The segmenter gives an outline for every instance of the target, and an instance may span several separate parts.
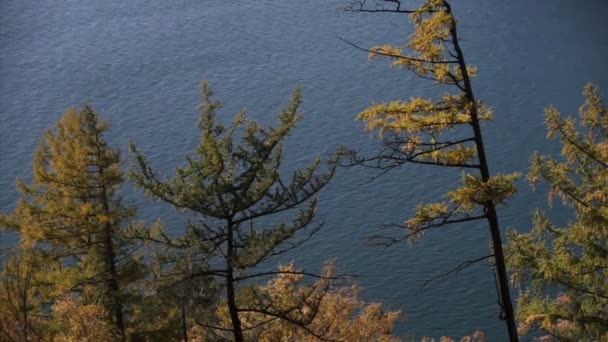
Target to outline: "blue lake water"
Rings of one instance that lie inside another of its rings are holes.
[[[224,103],[221,120],[227,120],[242,107],[247,107],[251,117],[269,124],[280,107],[286,103],[296,83],[303,87],[305,118],[287,143],[285,163],[289,169],[301,165],[341,144],[366,151],[374,150],[378,143],[352,118],[373,101],[400,99],[415,95],[436,96],[437,86],[416,79],[403,70],[388,68],[386,61],[374,60],[336,39],[342,37],[364,46],[388,43],[405,43],[410,28],[405,17],[393,14],[352,14],[341,11],[347,1],[335,0],[268,1],[158,0],[103,1],[83,0],[0,0],[0,211],[10,211],[16,203],[15,178],[31,176],[31,156],[43,129],[50,127],[67,107],[90,102],[113,123],[107,139],[125,152],[129,140],[134,140],[156,168],[167,176],[197,142],[196,115],[199,81],[207,79]],[[427,279],[462,262],[488,253],[489,235],[484,224],[468,224],[429,233],[419,244],[384,248],[371,246],[366,239],[382,224],[403,221],[420,201],[435,199],[458,181],[458,172],[411,165],[397,170],[371,183],[361,185],[374,174],[355,169],[340,170],[321,198],[320,214],[326,224],[314,240],[285,258],[272,262],[271,266],[294,259],[299,266],[315,268],[328,258],[336,258],[341,271],[359,274],[358,282],[366,289],[362,297],[404,310],[409,320],[398,325],[396,332],[402,336],[458,336],[479,329],[487,332],[491,341],[504,341],[504,324],[499,321],[492,273],[483,263],[419,292],[420,286]],[[525,171],[532,151],[558,152],[558,145],[545,142],[542,109],[551,102],[565,113],[575,113],[583,98],[579,95],[586,81],[594,81],[608,96],[608,26],[605,20],[608,2],[599,0],[483,1],[454,1],[453,7],[459,19],[462,43],[468,62],[479,67],[479,75],[473,83],[478,97],[493,106],[496,118],[484,128],[492,172]],[[527,230],[533,208],[545,205],[545,193],[531,191],[522,181],[520,194],[508,206],[499,210],[503,227]],[[126,198],[140,204],[139,216],[149,221],[161,215],[169,231],[179,232],[181,222],[165,205],[145,200],[128,188]],[[11,243],[11,237],[4,237],[3,245]]]

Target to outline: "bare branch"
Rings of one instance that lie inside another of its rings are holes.
[[[340,37],[336,38],[355,48],[366,52],[375,54],[388,57],[406,60],[414,62],[419,62],[433,64],[456,64],[459,62],[456,60],[436,61],[420,59],[416,58],[399,55],[381,52],[371,50],[364,48],[349,41]]]
[[[401,8],[402,0],[373,0],[375,7],[373,8],[367,8],[366,5],[368,1],[366,0],[352,0],[349,5],[349,6],[344,9],[346,12],[365,13],[391,13],[406,14],[410,14],[415,12],[415,10],[403,9]],[[385,3],[393,6],[393,8],[385,8]],[[429,13],[435,12],[434,10],[430,10]]]
[[[410,230],[411,232],[401,237],[393,237],[377,235],[370,236],[370,241],[377,241],[374,245],[381,245],[387,247],[400,242],[411,239],[420,234],[424,231],[434,228],[438,228],[446,225],[465,222],[483,219],[487,218],[484,214],[479,216],[468,216],[458,219],[451,219],[451,220],[446,217],[441,217],[442,221],[434,224],[430,224],[420,228],[413,230],[404,225],[399,225],[395,224],[385,225],[385,227],[391,227],[400,228],[404,230]],[[433,219],[440,219],[439,217]]]
[[[490,254],[476,259],[464,261],[454,268],[446,272],[440,274],[429,279],[425,281],[423,285],[420,289],[419,292],[423,291],[427,286],[427,285],[436,280],[449,276],[462,270],[478,262],[494,257],[494,254]]]
[[[340,280],[347,279],[355,277],[354,275],[349,275],[345,274],[336,276],[331,276],[329,277],[313,273],[306,272],[300,271],[268,271],[264,272],[260,272],[253,274],[245,276],[239,277],[235,277],[234,281],[240,281],[253,278],[274,275],[288,274],[297,275],[302,275],[325,280]]]
[[[258,313],[280,319],[296,326],[304,330],[311,335],[323,341],[332,342],[344,342],[341,340],[327,338],[322,335],[317,333],[313,331],[305,325],[304,325],[297,321],[285,315],[262,309],[250,308],[244,309],[239,309],[238,312],[251,312]]]

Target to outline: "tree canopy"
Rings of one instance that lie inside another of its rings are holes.
[[[277,115],[277,125],[265,128],[247,117],[244,110],[238,113],[228,126],[217,122],[216,113],[221,106],[220,102],[212,98],[213,94],[207,83],[203,82],[201,86],[203,101],[199,107],[200,113],[198,124],[201,131],[201,139],[193,156],[186,156],[186,165],[177,167],[175,176],[163,181],[154,173],[141,152],[133,146],[139,169],[132,174],[136,184],[148,194],[169,204],[178,210],[193,213],[188,220],[186,234],[172,242],[165,238],[165,245],[173,247],[174,259],[175,283],[202,276],[213,276],[221,279],[231,323],[196,322],[210,330],[232,331],[234,341],[244,341],[244,330],[251,329],[244,324],[241,317],[249,312],[257,312],[302,325],[309,325],[309,319],[297,320],[289,313],[261,303],[256,307],[249,306],[237,299],[238,285],[256,278],[282,273],[285,271],[257,270],[258,266],[267,259],[294,249],[310,238],[321,227],[314,220],[317,209],[316,194],[330,181],[336,167],[335,159],[329,159],[324,170],[320,159],[315,160],[306,168],[295,171],[289,178],[281,171],[282,147],[283,141],[303,116],[297,111],[301,101],[300,90],[296,89],[290,104]],[[300,309],[304,302],[291,310]]]
[[[527,233],[510,232],[509,262],[514,278],[520,285],[522,291],[518,299],[518,317],[521,323],[519,328],[524,332],[536,329],[542,330],[550,337],[563,341],[602,341],[608,339],[608,108],[604,104],[597,87],[588,83],[583,90],[585,100],[579,111],[580,118],[564,117],[552,106],[544,110],[549,139],[558,139],[562,145],[561,158],[535,153],[531,159],[532,164],[527,178],[532,185],[545,184],[549,186],[549,200],[557,199],[573,211],[573,218],[565,225],[553,223],[549,213],[539,210],[535,212],[533,229]]]
[[[129,302],[129,286],[144,271],[133,253],[135,246],[126,233],[135,214],[134,208],[123,204],[119,190],[124,181],[118,151],[107,144],[104,135],[109,126],[108,122],[100,119],[98,113],[89,105],[80,109],[72,108],[64,113],[57,123],[54,130],[46,130],[33,158],[33,182],[29,184],[19,179],[17,184],[22,196],[13,213],[0,217],[2,225],[20,233],[22,254],[14,259],[35,261],[19,267],[26,270],[32,267],[37,281],[37,297],[43,293],[45,298],[36,300],[41,305],[52,305],[60,296],[70,293],[75,294],[74,301],[79,301],[84,305],[92,304],[99,305],[108,313],[108,319],[116,334],[124,338],[126,329],[124,314]],[[29,305],[24,305],[22,310],[29,311]],[[14,270],[20,274],[24,270]]]

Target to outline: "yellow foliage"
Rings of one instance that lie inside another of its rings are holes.
[[[461,95],[453,95],[445,94],[439,102],[434,102],[429,98],[412,97],[407,101],[396,101],[375,104],[358,114],[357,120],[362,120],[366,122],[366,129],[370,131],[378,129],[380,137],[386,130],[397,131],[397,132],[404,131],[412,133],[421,131],[439,133],[456,125],[470,123],[470,117],[469,108],[465,96]],[[479,115],[479,120],[489,120],[492,115],[490,109],[484,108]]]
[[[496,204],[502,203],[514,194],[517,190],[514,183],[521,175],[520,173],[504,174],[499,174],[491,177],[487,182],[483,182],[482,178],[473,174],[463,173],[463,186],[460,187],[448,193],[446,197],[458,205],[465,210],[472,210],[477,206],[492,201]]]
[[[461,337],[458,341],[461,342],[487,342],[487,339],[485,335],[482,331],[475,331],[470,335]],[[456,342],[456,340],[450,337],[446,336],[442,336],[439,340],[439,342]],[[423,342],[435,342],[435,338],[425,337],[420,341]]]
[[[448,149],[436,150],[428,154],[423,155],[421,159],[423,160],[428,159],[432,160],[438,164],[462,164],[469,161],[474,159],[477,155],[477,150],[475,146],[465,146],[460,144],[455,147]]]
[[[367,303],[359,299],[360,288],[356,286],[335,287],[329,278],[333,275],[333,267],[330,263],[324,267],[323,278],[309,285],[303,283],[303,274],[292,264],[279,266],[280,274],[263,285],[245,291],[255,291],[251,294],[241,293],[248,298],[263,298],[269,302],[257,302],[262,307],[272,304],[275,309],[283,312],[294,321],[309,321],[302,327],[282,319],[256,312],[243,312],[240,316],[243,326],[256,327],[245,331],[246,339],[252,341],[304,341],[321,341],[315,334],[326,339],[357,342],[378,341],[399,341],[399,339],[391,335],[393,325],[404,317],[400,311],[386,311],[380,303]],[[228,311],[225,305],[218,308],[217,315],[222,323],[221,326],[230,326]],[[199,326],[190,331],[194,341],[206,341],[208,334]]]
[[[378,56],[386,56],[392,58],[390,66],[403,67],[413,71],[420,76],[433,78],[440,83],[452,83],[463,80],[462,73],[458,65],[451,66],[451,64],[457,64],[451,55],[447,53],[448,49],[445,44],[451,40],[451,30],[456,22],[452,14],[445,10],[443,1],[432,0],[425,3],[414,11],[411,17],[415,29],[406,45],[401,48],[389,44],[370,47],[369,59]],[[477,71],[476,67],[466,66],[470,77],[475,76]]]
[[[475,209],[479,208],[489,201],[498,204],[502,203],[513,195],[517,190],[514,183],[521,175],[518,173],[504,175],[500,174],[490,177],[489,181],[484,183],[480,176],[464,173],[462,177],[463,181],[463,185],[456,189],[446,194],[448,201],[443,202],[420,204],[417,207],[414,216],[404,221],[405,228],[409,230],[411,239],[419,237],[427,228],[441,226],[457,215],[462,215],[457,218],[461,218],[466,219],[475,213]]]
[[[58,332],[54,340],[58,341],[73,342],[108,342],[115,341],[117,337],[112,327],[107,321],[108,313],[101,306],[93,304],[86,304],[80,303],[76,297],[67,295],[59,299],[52,307],[53,316],[57,320],[59,327]]]

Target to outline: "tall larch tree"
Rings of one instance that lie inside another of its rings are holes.
[[[271,305],[250,306],[238,300],[237,291],[240,285],[256,278],[282,273],[274,270],[258,270],[260,264],[269,258],[295,248],[310,237],[321,226],[314,222],[317,205],[316,194],[330,181],[335,169],[335,161],[331,160],[327,163],[316,160],[307,168],[294,172],[290,179],[280,170],[283,141],[302,117],[298,110],[301,99],[299,89],[294,94],[292,103],[278,114],[277,126],[265,128],[247,118],[244,110],[237,114],[230,125],[216,123],[216,114],[221,102],[214,100],[207,82],[203,82],[201,88],[203,100],[201,105],[198,126],[201,131],[201,139],[193,156],[186,156],[186,164],[177,168],[174,177],[164,180],[152,171],[143,154],[133,147],[138,163],[133,175],[138,186],[151,196],[166,202],[189,215],[185,235],[169,241],[168,237],[150,237],[173,247],[170,270],[176,268],[181,272],[168,272],[175,277],[175,285],[197,277],[212,276],[219,279],[225,294],[224,298],[230,319],[230,326],[220,326],[221,322],[197,321],[200,326],[221,332],[231,331],[233,341],[244,341],[244,331],[253,327],[244,326],[241,316],[246,313],[257,312],[281,319],[290,320],[288,312],[275,311]],[[290,310],[302,310],[304,302]],[[292,324],[304,324],[308,322],[296,322],[292,320]]]
[[[555,107],[548,107],[544,113],[549,137],[559,139],[562,145],[561,158],[556,158],[535,153],[531,159],[532,165],[527,178],[533,185],[544,184],[549,186],[549,198],[561,200],[565,206],[572,209],[573,217],[563,226],[554,224],[547,213],[539,210],[535,213],[533,229],[527,233],[509,232],[510,244],[508,248],[510,252],[509,265],[512,269],[514,278],[521,287],[522,292],[518,300],[518,316],[523,331],[539,329],[545,332],[548,338],[563,341],[608,341],[608,108],[604,104],[597,88],[589,83],[584,88],[585,103],[579,108],[580,118],[562,117]]]
[[[2,216],[2,224],[20,233],[22,248],[42,253],[47,260],[60,263],[60,267],[45,272],[46,282],[51,289],[49,296],[56,299],[68,293],[77,294],[82,304],[100,304],[109,314],[108,320],[121,340],[125,338],[125,307],[127,286],[138,274],[139,268],[131,254],[132,242],[124,236],[128,223],[134,217],[134,208],[123,205],[119,192],[124,180],[121,170],[118,150],[110,147],[104,138],[109,123],[100,119],[98,113],[88,105],[80,109],[73,108],[65,112],[56,125],[54,130],[46,130],[33,158],[33,181],[30,185],[18,179],[18,189],[22,195],[13,214]]]
[[[491,236],[492,254],[478,259],[483,260],[493,257],[498,285],[502,317],[506,322],[509,338],[512,342],[518,339],[496,207],[513,195],[516,190],[514,184],[517,174],[491,174],[485,149],[481,127],[483,122],[493,117],[491,109],[475,97],[471,78],[478,72],[476,68],[467,64],[460,42],[456,19],[449,2],[444,0],[425,0],[416,8],[406,8],[404,1],[392,0],[366,1],[352,1],[347,10],[355,12],[390,13],[408,15],[415,28],[405,46],[382,45],[367,49],[348,42],[357,48],[367,51],[370,58],[381,57],[389,58],[392,66],[406,69],[421,78],[431,80],[443,89],[453,89],[437,99],[412,97],[408,100],[376,103],[359,114],[357,119],[365,122],[367,131],[377,132],[385,148],[375,156],[367,157],[352,153],[349,165],[362,165],[387,171],[407,163],[441,166],[463,170],[461,186],[447,193],[444,201],[419,205],[414,216],[403,223],[405,234],[387,239],[387,244],[418,237],[427,230],[470,221],[483,220],[487,221]]]

